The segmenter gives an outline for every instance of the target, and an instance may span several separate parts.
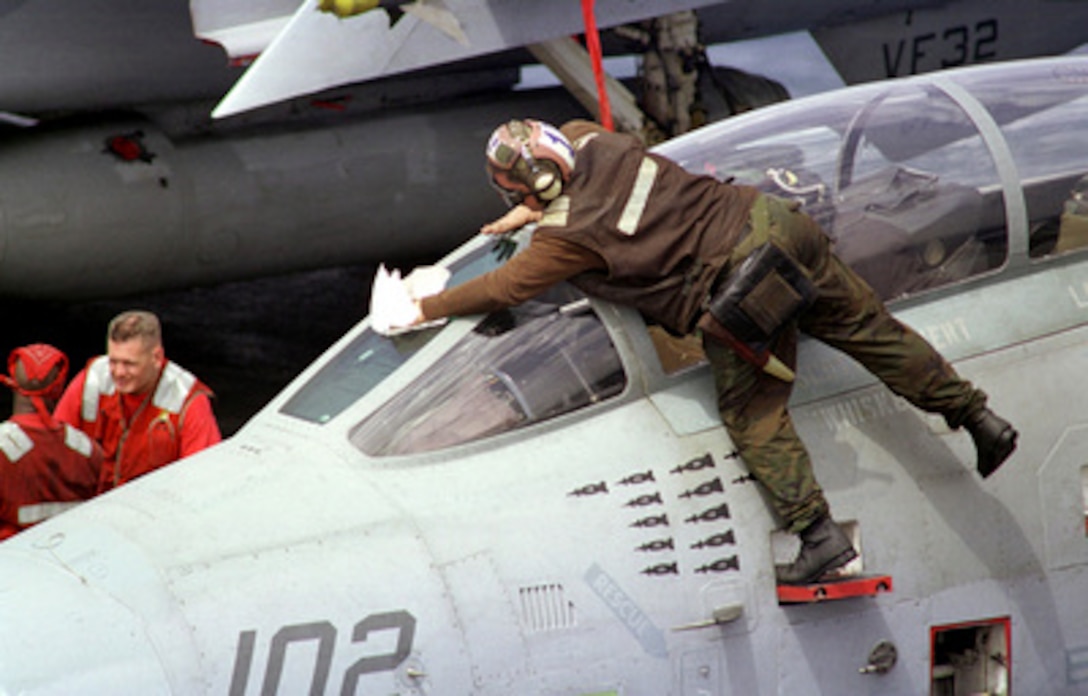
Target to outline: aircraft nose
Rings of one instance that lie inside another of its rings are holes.
[[[167,676],[148,634],[148,624],[129,608],[68,567],[16,550],[8,551],[8,544],[0,545],[0,696],[23,694],[36,696],[69,694],[170,694]]]

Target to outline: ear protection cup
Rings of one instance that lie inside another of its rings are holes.
[[[562,180],[558,171],[558,167],[552,162],[539,162],[534,159],[530,165],[532,176],[530,187],[534,195],[543,202],[549,202],[558,197],[562,190]]]

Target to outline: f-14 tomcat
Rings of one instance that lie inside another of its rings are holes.
[[[636,312],[584,297],[565,285],[514,309],[394,337],[379,336],[364,319],[228,441],[38,525],[0,545],[0,694],[521,694],[576,695],[1084,693],[1088,691],[1088,542],[1086,534],[1088,270],[1084,175],[1088,169],[1088,58],[1002,64],[852,88],[779,105],[699,130],[661,146],[661,151],[695,171],[741,180],[802,201],[835,238],[838,253],[867,277],[901,318],[921,331],[1021,430],[1019,449],[995,476],[978,478],[970,438],[902,402],[846,357],[812,341],[802,345],[792,411],[834,508],[862,552],[845,576],[802,587],[776,587],[773,562],[792,553],[718,421],[709,371],[695,347],[650,328]],[[476,238],[444,260],[454,284],[503,262],[492,241]]]

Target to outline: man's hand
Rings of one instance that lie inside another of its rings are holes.
[[[449,280],[450,272],[445,268],[434,266],[417,267],[407,278],[402,279],[399,270],[388,271],[382,263],[376,272],[371,294],[370,315],[372,327],[380,334],[389,336],[420,328],[437,325],[446,322],[445,317],[430,321],[423,315],[421,304],[423,298],[440,292]]]
[[[524,204],[519,204],[497,220],[482,226],[480,232],[487,235],[501,235],[518,229],[529,223],[540,221],[543,212],[533,210]]]

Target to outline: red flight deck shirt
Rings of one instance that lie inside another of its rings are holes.
[[[68,385],[54,412],[55,418],[81,429],[102,445],[106,457],[99,491],[105,491],[219,442],[222,437],[210,403],[211,390],[190,373],[171,361],[166,362],[154,389],[148,393],[131,395],[117,393],[108,369],[108,356],[101,356],[92,360]]]

